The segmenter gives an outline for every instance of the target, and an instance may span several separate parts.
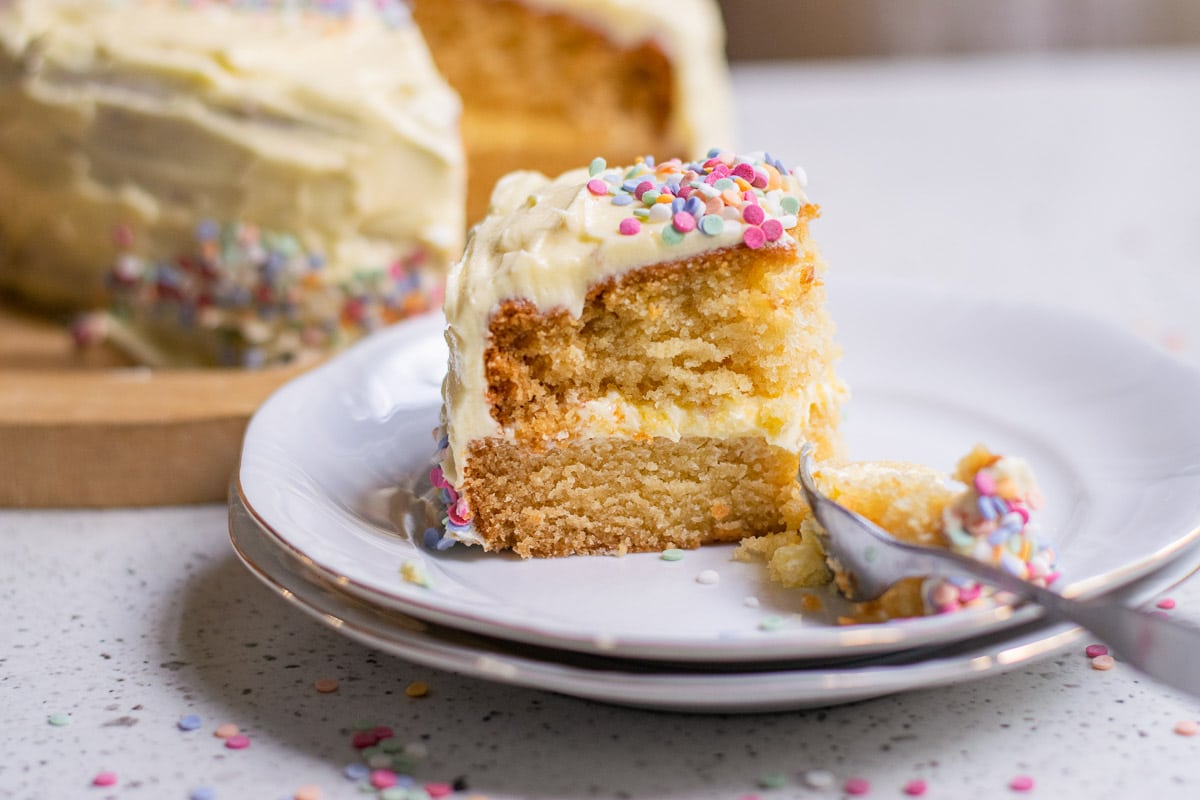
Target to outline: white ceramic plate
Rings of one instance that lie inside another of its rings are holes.
[[[822,663],[738,665],[736,670],[606,658],[530,646],[426,623],[415,618],[366,603],[345,592],[283,548],[245,509],[235,490],[231,499],[230,534],[236,551],[252,573],[289,603],[340,633],[363,644],[413,662],[487,680],[628,706],[690,712],[715,713],[777,711],[833,705],[923,688],[939,687],[1007,672],[1051,656],[1082,637],[1082,630],[1065,624],[1027,623],[1009,631],[937,648],[924,648],[847,664]],[[1200,561],[1200,547],[1191,547],[1160,569],[1122,590],[1120,596],[1130,605],[1140,604],[1191,576]]]
[[[800,613],[797,593],[770,588],[760,565],[732,563],[728,546],[706,547],[670,564],[652,554],[525,561],[462,547],[436,554],[418,546],[422,522],[397,530],[395,485],[416,480],[428,468],[445,359],[441,317],[426,317],[388,329],[281,389],[257,412],[247,432],[239,478],[249,509],[280,542],[346,589],[379,605],[446,625],[535,644],[629,657],[713,661],[841,657],[943,643],[1031,619],[1036,609],[976,611],[878,625],[837,627],[833,601],[817,614]],[[1031,461],[1049,502],[1041,524],[1057,546],[1064,575],[1062,586],[1070,595],[1112,589],[1149,572],[1200,534],[1200,373],[1107,324],[1043,307],[967,299],[904,286],[832,284],[829,297],[846,355],[842,371],[854,391],[845,430],[855,458],[912,460],[948,468],[978,440]],[[408,560],[420,561],[433,584],[427,588],[403,581],[397,571]],[[719,585],[701,585],[694,579],[705,568],[719,571]],[[784,617],[784,626],[767,632],[759,626],[768,615]]]

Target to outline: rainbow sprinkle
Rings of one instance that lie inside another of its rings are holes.
[[[411,15],[408,4],[402,0],[223,0],[173,0],[172,5],[200,9],[212,6],[225,6],[236,12],[249,13],[273,13],[285,16],[306,17],[342,23],[350,22],[363,13],[373,13],[391,29],[411,24]]]
[[[436,464],[429,472],[429,478],[443,511],[441,522],[443,533],[434,528],[427,529],[424,534],[424,544],[428,549],[443,551],[453,547],[456,542],[456,535],[474,536],[472,516],[464,498],[460,497],[457,491],[445,477],[440,464],[449,446],[448,437],[438,428],[433,431],[437,442]]]
[[[443,289],[428,267],[429,253],[418,245],[388,265],[368,265],[347,275],[333,276],[322,253],[307,250],[294,234],[261,229],[251,224],[202,221],[195,226],[195,248],[168,260],[149,259],[136,253],[137,237],[132,229],[122,225],[113,234],[120,251],[107,279],[111,316],[151,335],[170,338],[176,346],[210,350],[205,360],[224,366],[258,367],[290,362],[307,352],[319,352],[345,344],[380,327],[440,306]],[[76,336],[83,343],[95,337]]]
[[[1027,468],[1019,460],[990,456],[974,474],[967,492],[958,500],[946,508],[944,515],[944,530],[951,549],[960,554],[998,566],[1019,578],[1043,587],[1052,584],[1060,575],[1055,569],[1055,550],[1038,538],[1033,516],[1042,506],[1042,497]],[[952,577],[926,581],[923,589],[927,606],[939,613],[951,611],[980,602],[985,598],[985,587],[969,579]]]
[[[712,149],[705,160],[686,163],[676,158],[658,164],[652,156],[645,156],[628,168],[609,168],[602,157],[591,161],[586,189],[591,197],[629,209],[629,215],[618,222],[618,233],[627,236],[640,235],[648,224],[657,226],[653,231],[669,245],[681,244],[688,235],[718,236],[730,225],[741,225],[743,243],[754,250],[781,239],[787,230],[798,224],[800,213],[808,206],[803,194],[804,172],[790,169],[769,154],[736,155],[728,151]]]

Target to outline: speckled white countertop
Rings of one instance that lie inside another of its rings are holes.
[[[1019,773],[1033,776],[1035,797],[1186,797],[1200,792],[1200,738],[1175,734],[1177,721],[1200,719],[1200,702],[1162,689],[1120,664],[1109,672],[1093,671],[1080,647],[1025,669],[967,684],[815,711],[746,716],[691,716],[630,710],[469,679],[380,655],[341,638],[273,597],[241,566],[229,548],[223,507],[95,512],[0,512],[0,742],[0,797],[185,798],[202,786],[219,798],[282,798],[309,784],[321,787],[324,799],[360,796],[341,768],[356,760],[347,740],[355,721],[392,725],[398,742],[424,746],[417,779],[466,783],[454,798],[760,798],[838,797],[840,790],[806,788],[800,776],[811,768],[871,781],[870,797],[900,797],[909,779],[926,779],[929,798],[1022,796],[1007,787]],[[807,166],[812,196],[825,210],[816,230],[834,271],[900,277],[1087,309],[1200,365],[1200,101],[1200,52],[1163,54],[738,69],[736,77],[744,146],[764,146]],[[1200,623],[1200,581],[1172,590],[1176,617]],[[237,723],[252,739],[248,750],[227,750],[211,731],[224,722]],[[189,712],[202,717],[202,729],[183,733],[175,722]],[[337,693],[319,694],[311,684],[329,676],[341,682]],[[417,679],[429,683],[429,696],[410,699],[404,689]],[[118,777],[112,788],[91,787],[93,776],[108,769]],[[783,788],[759,787],[766,776],[783,776]],[[64,727],[47,723],[55,712],[70,716]]]

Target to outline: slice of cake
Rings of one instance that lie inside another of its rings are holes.
[[[458,129],[459,99],[437,73],[420,35],[399,0],[327,3],[315,0],[187,3],[159,0],[15,0],[0,4],[0,220],[0,291],[48,312],[94,309],[112,299],[113,324],[149,361],[259,366],[344,343],[384,323],[440,305],[442,276],[463,242],[465,175]]]
[[[647,3],[630,0],[413,0],[413,12],[441,72],[464,100],[462,132],[469,161],[469,221],[482,218],[495,181],[512,170],[531,169],[554,175],[577,166],[598,153],[615,163],[630,163],[640,154],[687,158],[698,156],[710,143],[729,141],[728,77],[724,59],[724,29],[715,0],[672,0],[668,3]]]
[[[803,177],[769,156],[713,152],[699,162],[640,160],[631,167],[608,167],[602,159],[552,180],[533,172],[510,175],[497,186],[488,216],[475,228],[448,279],[445,309],[450,359],[444,390],[444,451],[433,477],[447,502],[447,535],[459,540],[533,556],[640,551],[697,545],[795,529],[804,509],[795,478],[801,445],[811,440],[825,457],[838,452],[837,426],[845,388],[834,373],[833,326],[825,308],[824,265],[807,230],[818,209],[804,196]]]
[[[899,540],[930,547],[945,547],[1006,569],[1021,578],[1046,586],[1057,578],[1054,549],[1041,540],[1032,516],[1043,501],[1028,464],[1019,458],[998,456],[980,444],[960,460],[953,478],[926,466],[889,462],[825,463],[813,474],[820,488],[832,499],[875,523]],[[821,545],[819,524],[806,507],[798,530],[745,539],[734,553],[735,560],[765,560],[770,580],[791,588],[811,588],[846,579],[828,568]],[[973,580],[910,578],[900,581],[877,600],[854,604],[853,622],[881,622],[890,619],[942,613],[987,602],[988,592]]]

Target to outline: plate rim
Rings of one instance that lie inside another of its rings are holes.
[[[388,628],[382,619],[373,627],[347,618],[337,596],[363,603],[279,544],[243,504],[241,510],[247,525],[294,568],[306,569],[311,575],[298,575],[291,584],[254,560],[240,542],[236,486],[230,489],[229,534],[234,553],[256,579],[291,605],[325,626],[356,642],[401,658],[475,678],[622,706],[689,713],[754,713],[824,707],[1001,675],[1051,657],[1084,636],[1083,628],[1064,622],[1031,622],[1014,631],[991,633],[972,647],[967,640],[932,648],[929,657],[902,664],[863,662],[730,672],[627,671],[548,661],[527,654],[487,652],[463,643],[441,641],[426,629]],[[1137,605],[1200,574],[1200,546],[1195,546],[1181,576],[1165,564],[1142,579],[1153,585],[1115,589],[1134,592]],[[335,599],[322,603],[308,595],[319,590]],[[521,647],[519,642],[489,637],[500,646]],[[1155,574],[1170,572],[1168,579],[1154,582]],[[749,697],[738,692],[753,689]]]
[[[793,661],[803,658],[828,659],[833,651],[850,650],[864,656],[947,643],[999,631],[1036,620],[1045,614],[1039,605],[1025,603],[961,610],[950,621],[939,615],[820,629],[825,636],[836,640],[806,656],[797,656],[794,644],[784,641],[767,640],[751,652],[738,652],[736,641],[715,640],[680,650],[677,644],[628,636],[613,640],[591,635],[563,633],[558,627],[551,631],[516,622],[499,622],[466,609],[447,611],[435,603],[424,603],[419,595],[414,598],[386,593],[318,562],[275,530],[250,504],[239,479],[236,491],[250,514],[273,540],[345,590],[366,602],[420,618],[433,623],[491,637],[538,646],[567,649],[585,654],[665,661],[703,661],[742,662]],[[937,628],[929,637],[911,636],[911,629],[916,626]]]

